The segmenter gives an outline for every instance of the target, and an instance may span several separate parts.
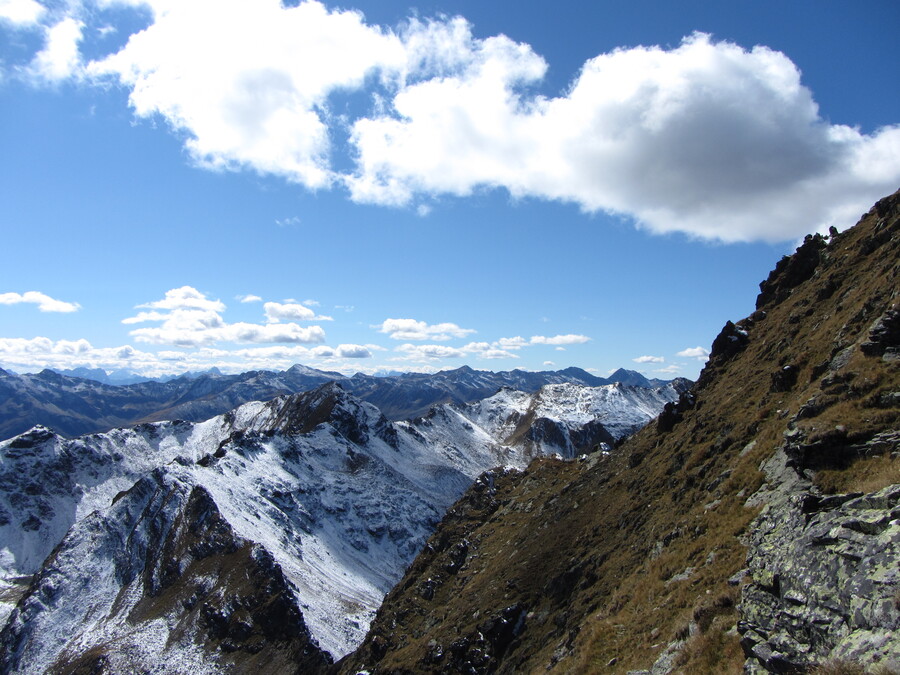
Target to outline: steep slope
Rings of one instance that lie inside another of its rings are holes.
[[[296,668],[305,672],[323,670],[331,660],[312,642],[290,584],[265,548],[239,537],[222,517],[208,492],[194,483],[189,473],[178,467],[155,470],[118,497],[107,511],[91,513],[71,530],[30,585],[24,597],[0,635],[0,668],[4,672],[172,672],[219,673],[235,664],[246,670],[259,666],[286,673]]]
[[[138,608],[163,591],[133,581],[160,566],[160,551],[171,545],[169,530],[198,511],[183,499],[200,494],[228,531],[228,555],[247,546],[270,558],[286,580],[286,601],[304,621],[296,638],[311,648],[288,652],[344,655],[362,640],[373,613],[448,508],[482,471],[494,467],[524,468],[535,452],[570,454],[590,411],[574,409],[569,420],[560,395],[601,402],[592,409],[614,428],[620,415],[630,423],[649,416],[678,395],[674,386],[650,391],[612,385],[595,389],[558,384],[535,395],[512,392],[524,407],[552,412],[560,429],[559,444],[511,445],[493,429],[484,429],[463,414],[469,407],[438,406],[429,417],[393,424],[372,406],[331,383],[309,392],[248,404],[202,423],[160,422],[67,440],[42,427],[0,444],[0,556],[4,617],[24,592],[24,596],[0,642],[23,672],[57,662],[71,664],[98,654],[111,663],[119,663],[123,649],[140,665],[154,659],[173,664],[209,653],[216,663],[232,648],[199,624],[192,606],[185,612],[170,604],[145,620]],[[163,624],[183,628],[185,639],[140,651],[135,645],[145,630],[156,636]],[[124,513],[122,495],[149,480],[155,487],[137,490],[148,498]],[[94,573],[107,582],[93,597],[84,585],[61,583],[63,578],[85,579]],[[504,420],[518,415],[502,391],[490,407]],[[134,532],[153,523],[154,546],[133,548]],[[269,653],[255,628],[253,644]],[[52,604],[43,597],[47,586],[54,587]],[[186,580],[176,593],[192,593]],[[128,574],[120,570],[120,562],[129,561]],[[280,652],[262,658],[286,659]]]
[[[520,474],[485,476],[451,509],[398,586],[387,596],[362,647],[340,664],[340,672],[400,673],[629,672],[741,673],[747,672],[802,672],[815,664],[851,662],[900,671],[900,553],[897,549],[900,484],[900,371],[900,260],[900,195],[882,199],[854,228],[829,238],[809,237],[793,256],[785,257],[762,285],[756,312],[736,324],[729,322],[713,342],[711,358],[695,387],[612,455],[575,462],[541,458]]]

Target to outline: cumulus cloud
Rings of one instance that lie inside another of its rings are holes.
[[[464,329],[453,323],[443,323],[430,325],[425,322],[409,319],[396,319],[388,318],[379,326],[375,326],[379,332],[386,334],[391,338],[397,340],[430,340],[445,341],[454,338],[463,338],[477,331],[473,329]]]
[[[695,358],[701,361],[707,361],[710,351],[702,347],[698,346],[692,348],[688,348],[678,352],[676,356],[687,358]]]
[[[0,304],[7,305],[26,303],[37,304],[40,312],[53,312],[68,313],[76,311],[80,308],[80,304],[57,300],[43,293],[36,291],[28,291],[22,294],[12,292],[0,293]]]
[[[37,337],[32,339],[10,338],[0,338],[0,361],[4,366],[24,371],[40,370],[44,368],[67,369],[80,366],[113,370],[124,368],[145,372],[149,377],[166,373],[161,358],[157,355],[137,350],[129,345],[111,348],[97,348],[85,339],[55,341],[45,337]]]
[[[138,341],[154,344],[167,344],[185,347],[194,347],[222,342],[239,343],[321,343],[325,341],[325,331],[319,326],[303,327],[295,323],[281,323],[280,318],[292,318],[298,307],[312,315],[304,320],[318,319],[311,310],[301,305],[281,305],[277,303],[266,303],[264,307],[268,323],[260,325],[242,322],[228,324],[221,315],[226,306],[221,301],[208,299],[205,294],[189,286],[185,286],[167,292],[162,300],[147,303],[137,306],[151,310],[123,320],[124,325],[151,322],[161,322],[160,326],[135,329],[129,333]]]
[[[467,354],[462,350],[443,345],[419,345],[407,343],[397,347],[395,351],[405,354],[405,360],[424,361],[437,360],[451,358],[462,358]]]
[[[373,356],[370,349],[365,346],[353,344],[340,344],[335,350],[335,356],[338,358],[349,358],[353,359],[370,358]]]
[[[221,301],[208,299],[205,294],[190,286],[185,286],[165,292],[163,300],[140,304],[137,308],[144,308],[170,310],[200,310],[217,313],[225,310],[226,306]]]
[[[483,359],[492,359],[519,358],[517,354],[498,347],[498,342],[491,343],[483,342],[472,342],[462,347],[462,351],[469,354],[474,354]]]
[[[265,173],[277,174],[314,189],[328,186],[335,180],[328,159],[330,147],[326,98],[335,91],[359,89],[377,68],[403,69],[407,57],[396,34],[366,24],[358,11],[327,10],[321,3],[309,1],[286,7],[280,0],[189,1],[147,0],[141,3],[153,13],[153,24],[132,36],[122,51],[89,64],[89,72],[96,77],[113,77],[132,89],[129,102],[139,117],[162,116],[174,127],[188,136],[186,147],[198,164],[218,169],[247,168]],[[203,35],[203,48],[198,50],[197,35]]]
[[[84,23],[72,17],[67,17],[47,28],[45,32],[45,47],[37,53],[27,69],[28,74],[37,81],[58,82],[73,77],[79,78],[83,67],[79,50]]]
[[[663,363],[666,359],[663,357],[654,356],[646,355],[642,356],[631,359],[637,363]]]
[[[530,344],[547,345],[563,345],[582,344],[588,342],[592,338],[582,335],[570,334],[558,335],[550,337],[544,336],[532,336],[530,339]]]
[[[339,187],[359,202],[412,207],[424,215],[441,195],[465,196],[482,189],[502,189],[512,195],[575,203],[585,211],[622,214],[653,233],[677,232],[723,242],[795,240],[810,230],[844,226],[900,183],[900,126],[888,126],[870,134],[825,120],[790,57],[764,46],[748,48],[696,32],[674,47],[644,46],[616,49],[587,60],[564,93],[550,97],[535,94],[550,65],[528,45],[501,35],[479,39],[464,18],[411,19],[394,28],[369,24],[358,11],[327,8],[316,0],[287,5],[278,0],[115,0],[114,4],[142,8],[150,22],[117,51],[85,63],[78,49],[87,33],[84,22],[101,21],[112,0],[74,1],[47,18],[34,0],[0,0],[0,19],[18,26],[46,20],[46,43],[27,70],[39,80],[56,81],[69,77],[103,85],[112,80],[129,88],[129,101],[137,117],[160,117],[185,140],[186,149],[196,164],[218,170],[245,170],[281,176],[312,190]],[[369,102],[354,116],[334,114],[335,97],[350,94]]]
[[[45,8],[34,0],[0,0],[0,22],[4,21],[20,27],[26,27],[31,26],[37,23],[45,13]]]
[[[662,374],[671,375],[676,375],[681,372],[681,368],[678,364],[673,364],[659,369],[655,369],[654,372]]]
[[[410,84],[396,92],[390,112],[354,123],[352,140],[358,152],[358,169],[349,184],[355,200],[404,205],[418,193],[468,195],[477,187],[503,187],[516,197],[532,196],[577,203],[585,210],[626,214],[654,233],[680,231],[698,237],[729,242],[760,239],[774,241],[796,238],[811,229],[845,224],[900,181],[900,127],[887,127],[868,137],[849,127],[830,124],[821,118],[810,91],[801,84],[799,70],[785,55],[764,47],[745,48],[698,33],[687,38],[678,48],[643,47],[615,50],[588,60],[566,95],[550,99],[529,97],[522,86],[539,81],[545,69],[543,61],[528,48],[505,39],[470,40],[467,65],[454,75]]]
[[[527,346],[530,343],[521,336],[516,336],[509,338],[501,338],[495,343],[499,348],[513,350],[517,350]]]
[[[244,295],[237,296],[235,297],[242,303],[248,303],[261,302],[262,298],[259,296],[251,294]]]
[[[268,322],[272,323],[276,323],[282,320],[321,321],[325,320],[329,322],[333,318],[326,316],[319,316],[305,304],[295,303],[284,303],[268,302],[264,304],[264,311]]]

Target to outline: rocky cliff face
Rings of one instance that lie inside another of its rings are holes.
[[[900,672],[898,526],[900,485],[900,343],[898,337],[900,290],[900,195],[881,200],[854,228],[828,237],[811,236],[762,283],[756,311],[742,321],[728,322],[713,342],[710,360],[696,385],[608,458],[593,456],[585,461],[538,460],[520,475],[485,475],[448,513],[423,551],[382,605],[362,647],[338,665],[341,672],[400,673],[626,672],[671,673],[803,672],[820,665],[880,668],[882,672]]]

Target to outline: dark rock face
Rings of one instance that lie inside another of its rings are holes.
[[[870,330],[869,339],[860,346],[861,351],[868,356],[881,356],[889,353],[895,358],[900,357],[900,318],[900,308],[893,306],[881,317],[875,323]]]
[[[710,359],[730,359],[740,352],[747,344],[749,339],[747,331],[741,328],[730,321],[728,321],[713,342],[710,354]]]
[[[236,536],[207,492],[160,469],[142,479],[117,499],[106,513],[96,512],[78,523],[58,547],[23,596],[0,635],[0,671],[6,673],[51,672],[86,672],[101,673],[144,672],[156,668],[176,672],[180,663],[208,663],[213,671],[253,672],[262,666],[281,672],[323,672],[331,661],[312,641],[287,580],[265,549]],[[166,639],[158,639],[162,625]],[[91,559],[90,568],[81,564]]]
[[[900,669],[900,643],[894,635],[900,627],[900,604],[896,598],[900,581],[900,486],[895,485],[875,493],[823,497],[798,493],[782,505],[766,508],[754,523],[749,538],[748,562],[751,582],[743,587],[739,628],[750,672],[802,672],[811,666],[830,660],[869,661],[894,670]]]
[[[803,243],[792,256],[786,256],[781,259],[765,281],[761,282],[759,294],[756,303],[756,309],[761,309],[771,304],[778,304],[788,297],[793,289],[812,277],[821,260],[821,252],[826,246],[826,240],[820,235],[808,235]]]

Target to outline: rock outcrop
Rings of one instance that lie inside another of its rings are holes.
[[[900,672],[900,639],[894,636],[900,627],[900,485],[894,485],[873,493],[820,496],[809,493],[797,493],[779,505],[768,506],[752,525],[747,541],[750,582],[742,588],[740,630],[744,649],[749,656],[747,672],[800,672],[819,663],[840,660],[875,663]]]

